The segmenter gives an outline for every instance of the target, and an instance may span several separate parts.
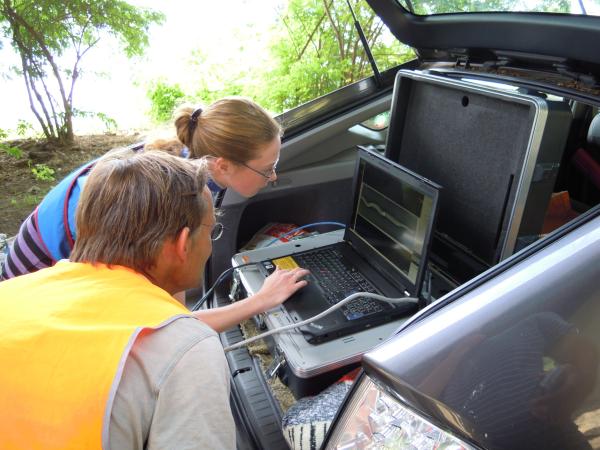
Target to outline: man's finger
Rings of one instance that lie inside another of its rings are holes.
[[[297,280],[294,286],[297,289],[299,289],[307,285],[308,283],[308,281],[300,279],[301,280]]]

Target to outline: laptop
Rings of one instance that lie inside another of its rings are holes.
[[[310,270],[309,283],[286,301],[282,306],[296,324],[314,316],[355,292],[371,292],[394,298],[419,295],[425,272],[430,241],[438,204],[439,186],[373,151],[359,147],[353,183],[353,207],[341,242],[331,245],[262,262],[262,269],[265,275],[275,270],[275,266],[286,268],[302,267]],[[415,304],[395,304],[361,297],[319,320],[299,328],[306,340],[313,345],[341,337],[412,313],[419,307]]]

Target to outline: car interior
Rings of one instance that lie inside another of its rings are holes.
[[[318,222],[346,222],[352,202],[351,190],[358,145],[378,152],[442,186],[441,200],[429,262],[429,269],[421,293],[429,304],[600,203],[600,114],[598,103],[550,89],[539,90],[499,80],[493,83],[479,79],[475,75],[451,74],[434,68],[428,71],[400,71],[393,90],[298,133],[283,138],[277,180],[249,200],[227,191],[220,208],[220,218],[226,232],[215,248],[210,262],[208,287],[230,266],[232,258],[266,224],[276,223],[302,225]],[[232,379],[232,405],[238,428],[255,439],[254,443],[238,443],[239,448],[287,448],[281,429],[281,419],[286,409],[300,399],[284,384],[298,382],[272,338],[268,338],[266,346],[243,348],[227,353]],[[333,363],[317,377],[299,380],[311,386],[302,392],[318,393],[359,364],[340,367]],[[220,283],[207,307],[224,305],[245,294],[240,283]],[[241,341],[262,322],[255,320],[221,334],[224,346]],[[389,123],[373,128],[370,120],[383,114]],[[310,228],[314,232],[325,233],[336,229],[329,224]],[[285,127],[286,114],[280,118]]]

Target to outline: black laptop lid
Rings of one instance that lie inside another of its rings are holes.
[[[354,194],[353,210],[346,229],[345,240],[351,243],[357,251],[399,288],[406,291],[412,296],[418,296],[425,272],[432,231],[437,209],[440,186],[389,160],[376,152],[359,147],[353,190]]]

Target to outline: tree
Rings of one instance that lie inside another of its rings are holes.
[[[193,70],[203,74],[195,85],[195,90],[194,97],[199,99],[199,103],[207,105],[217,100],[227,96],[249,96],[250,87],[253,83],[252,76],[257,77],[260,72],[250,73],[251,69],[240,60],[240,54],[243,53],[243,44],[240,43],[241,48],[238,48],[239,53],[232,53],[224,62],[208,57],[206,53],[203,49],[198,49],[193,52],[192,63]],[[237,70],[231,70],[233,66]],[[244,37],[240,37],[240,42],[243,38]]]
[[[257,39],[257,35],[253,37],[244,36],[240,40],[240,53],[219,64],[211,63],[202,51],[196,51],[195,59],[203,74],[197,85],[196,95],[201,102],[207,103],[227,95],[242,95],[252,98],[274,113],[280,113],[351,83],[372,75],[372,71],[354,25],[351,13],[345,0],[290,0],[287,6],[280,11],[278,20],[270,31],[273,35],[269,50],[270,56],[246,65],[241,56],[245,51],[243,39]],[[415,56],[411,49],[394,39],[384,39],[384,25],[363,0],[350,0],[360,22],[380,70],[388,69]]]
[[[165,19],[161,13],[135,7],[121,0],[0,0],[0,22],[3,36],[8,40],[20,57],[20,67],[16,69],[25,82],[31,109],[47,138],[65,143],[73,142],[74,89],[81,72],[80,65],[83,57],[105,36],[112,36],[117,39],[128,57],[142,54],[148,43],[147,32],[151,23],[160,23]]]
[[[151,83],[147,91],[147,96],[151,103],[150,116],[158,122],[165,122],[171,119],[175,109],[181,101],[185,98],[185,94],[179,85],[180,84],[169,84],[161,78]]]
[[[278,111],[286,110],[364,78],[372,75],[372,70],[354,24],[352,15],[346,0],[290,0],[287,9],[280,14],[279,23],[279,35],[271,50],[278,64],[272,71],[265,73],[265,91],[259,100],[266,106]],[[385,31],[383,23],[363,0],[351,0],[351,5],[361,26],[379,69],[384,70],[414,57],[412,50],[393,39],[386,41],[382,39]]]

